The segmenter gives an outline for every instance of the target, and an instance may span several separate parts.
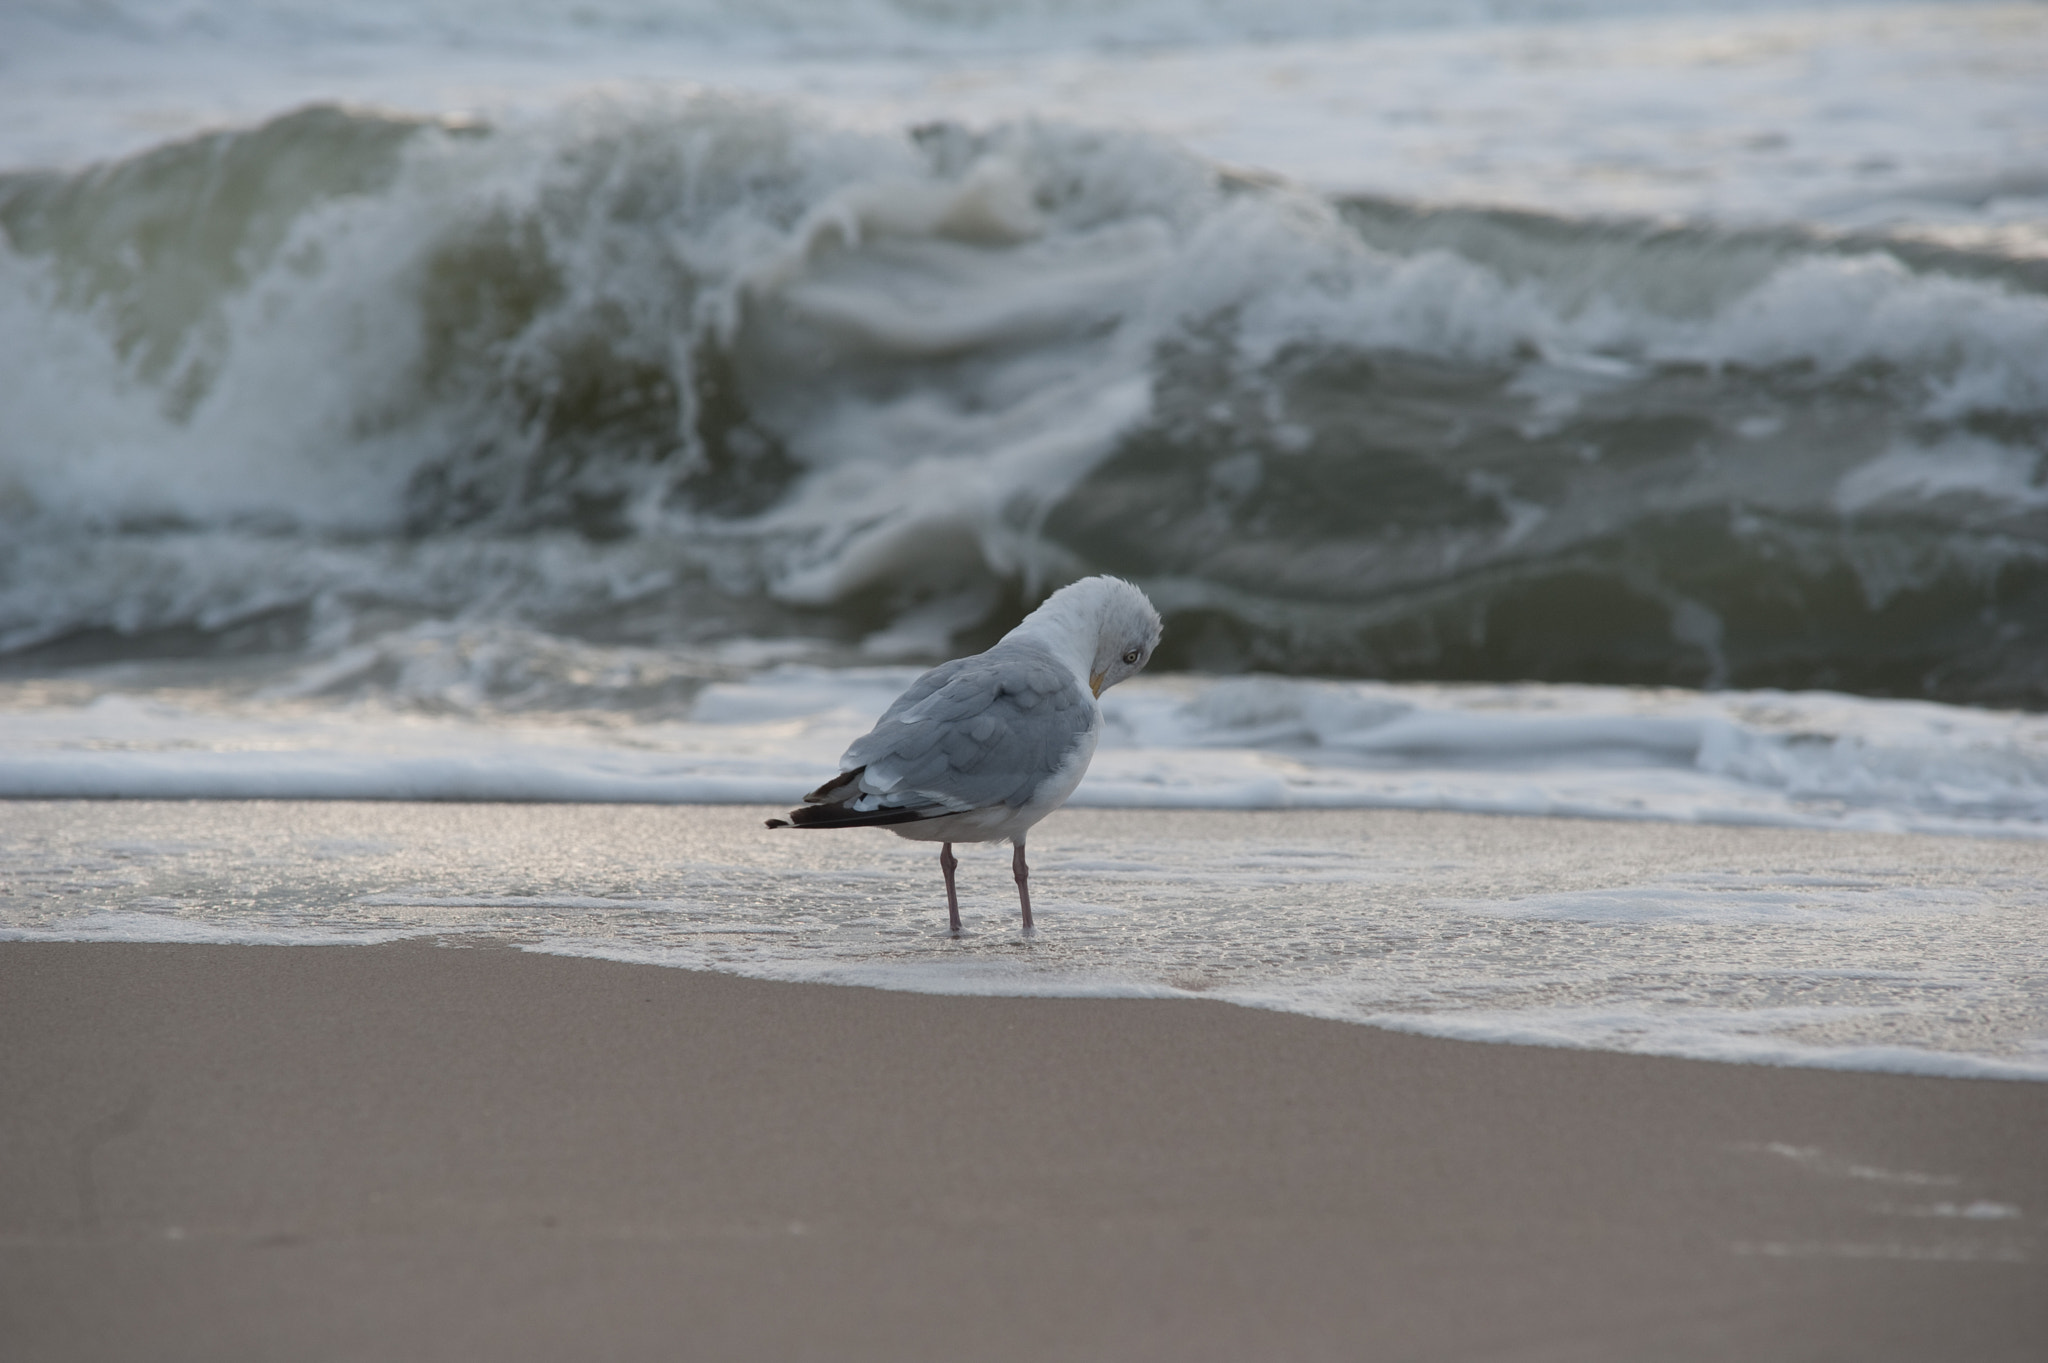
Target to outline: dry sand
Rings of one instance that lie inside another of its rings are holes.
[[[247,947],[0,943],[0,1353],[10,1360],[820,1359],[2038,1360],[2047,1356],[2048,1085],[1791,1070],[1436,1040],[1198,1001],[956,998],[776,983],[472,947]]]

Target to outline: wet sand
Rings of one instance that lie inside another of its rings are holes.
[[[1794,1070],[1439,1040],[1198,1001],[960,998],[775,983],[471,946],[255,947],[0,943],[0,1342],[8,1359],[993,1359],[2034,1360],[2048,1355],[2048,1085]]]

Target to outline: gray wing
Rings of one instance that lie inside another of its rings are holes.
[[[934,813],[1026,804],[1045,779],[1062,767],[1095,723],[1095,707],[1072,673],[1046,652],[1031,645],[1009,644],[941,666],[923,675],[841,759],[842,771],[860,771],[858,808],[927,809]]]

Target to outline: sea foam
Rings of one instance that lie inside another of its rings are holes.
[[[1340,683],[1269,677],[1136,679],[1105,698],[1105,737],[1074,802],[1078,807],[1260,809],[1400,808],[1661,821],[2037,837],[2048,835],[2048,718],[1818,693],[1700,693],[1573,686]],[[834,769],[840,753],[916,675],[914,669],[786,664],[755,672],[680,659],[661,669],[648,658],[595,650],[548,673],[502,672],[503,657],[449,650],[342,706],[320,698],[362,674],[314,670],[250,695],[210,689],[158,690],[153,696],[16,686],[0,715],[0,798],[242,798],[791,803]],[[592,705],[605,696],[649,705],[641,712]]]

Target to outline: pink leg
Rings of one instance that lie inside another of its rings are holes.
[[[1019,893],[1024,930],[1033,931],[1033,921],[1028,886],[1029,875],[1023,838],[1015,840],[1013,859],[1013,872]]]
[[[946,886],[951,932],[958,934],[961,930],[955,878],[957,863],[950,841],[942,844],[940,862]]]

